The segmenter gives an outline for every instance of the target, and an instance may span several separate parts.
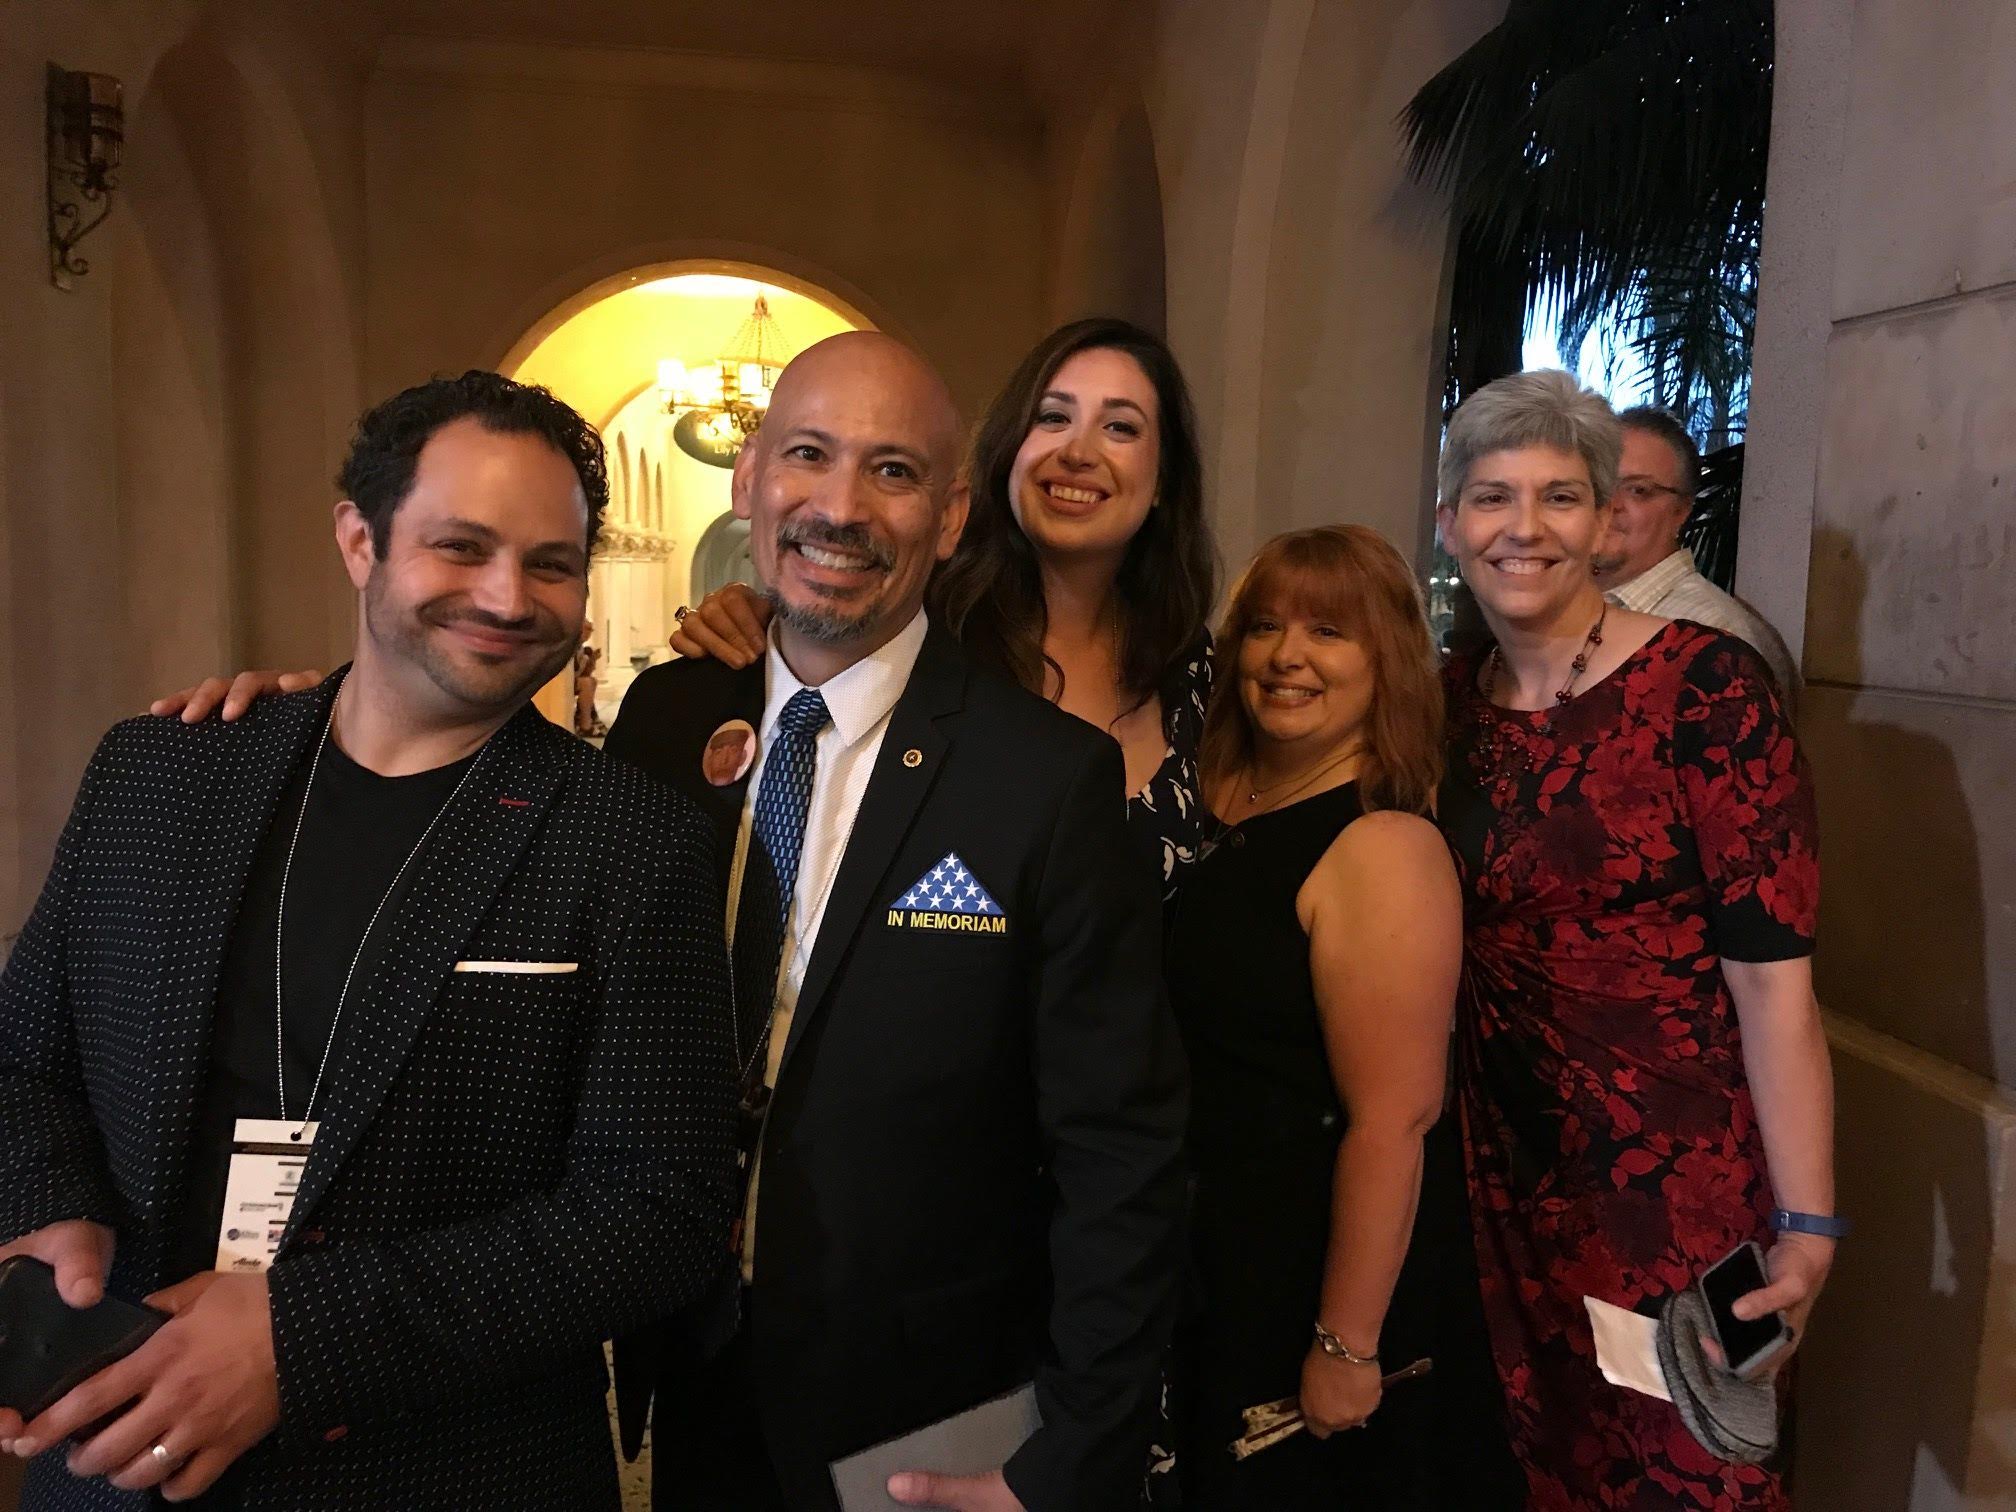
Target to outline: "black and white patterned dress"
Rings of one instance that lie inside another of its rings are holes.
[[[1157,862],[1163,880],[1165,911],[1184,878],[1200,859],[1207,819],[1200,791],[1199,757],[1205,716],[1213,684],[1213,639],[1208,629],[1202,629],[1160,691],[1167,748],[1163,762],[1142,789],[1127,800],[1128,827]],[[1166,1386],[1163,1407],[1149,1455],[1143,1490],[1143,1507],[1153,1510],[1177,1507],[1173,1432]]]
[[[1158,862],[1167,902],[1189,868],[1197,861],[1205,827],[1205,815],[1200,798],[1198,761],[1205,715],[1211,691],[1213,642],[1209,629],[1202,629],[1160,691],[1166,747],[1164,760],[1143,788],[1127,800],[1129,827]]]

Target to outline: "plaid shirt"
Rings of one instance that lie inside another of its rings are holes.
[[[1669,619],[1683,619],[1723,631],[1742,639],[1762,656],[1772,674],[1789,717],[1794,713],[1801,685],[1798,669],[1785,643],[1769,622],[1743,601],[1720,588],[1697,570],[1692,553],[1684,546],[1634,578],[1608,591],[1606,597],[1613,603],[1630,610]]]

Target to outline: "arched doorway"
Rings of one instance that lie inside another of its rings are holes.
[[[748,523],[730,513],[717,519],[702,536],[694,551],[690,580],[691,602],[696,602],[731,582],[754,583],[755,577],[751,555]]]
[[[590,571],[589,645],[593,653],[592,718],[576,699],[577,669],[563,674],[537,696],[547,716],[593,737],[611,720],[630,681],[646,667],[670,658],[669,637],[676,609],[730,580],[749,580],[747,533],[732,517],[729,484],[741,435],[723,406],[707,407],[717,390],[758,390],[791,355],[825,336],[870,325],[840,300],[787,275],[753,265],[713,263],[640,268],[575,296],[540,321],[515,345],[503,368],[512,377],[547,387],[598,426],[608,446],[611,498]],[[762,326],[762,363],[730,361],[724,377],[716,365],[751,341],[752,319]],[[714,384],[682,382],[675,394],[660,383],[684,373]]]

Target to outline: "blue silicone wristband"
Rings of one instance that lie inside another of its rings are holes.
[[[1776,1232],[1808,1234],[1836,1239],[1846,1238],[1852,1226],[1848,1219],[1776,1208],[1771,1215],[1771,1226]]]

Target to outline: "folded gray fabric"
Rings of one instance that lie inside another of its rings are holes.
[[[1770,1376],[1748,1381],[1711,1362],[1702,1349],[1703,1337],[1712,1337],[1706,1303],[1691,1286],[1671,1295],[1662,1310],[1657,1344],[1663,1376],[1683,1422],[1700,1444],[1719,1458],[1734,1463],[1760,1463],[1777,1448],[1779,1430],[1776,1391]]]

